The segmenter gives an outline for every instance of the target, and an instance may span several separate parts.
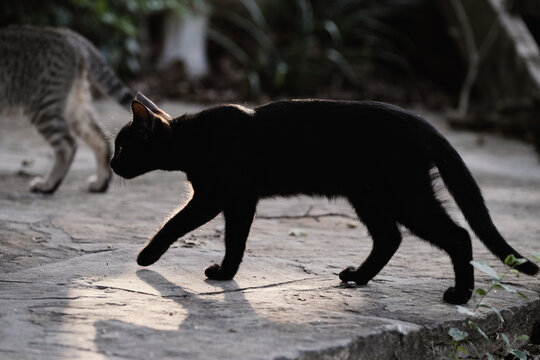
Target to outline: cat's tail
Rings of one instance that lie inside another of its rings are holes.
[[[87,40],[81,37],[79,40],[84,46],[84,52],[83,57],[85,62],[89,77],[93,84],[97,86],[101,91],[115,99],[120,104],[125,107],[129,108],[131,102],[135,95],[133,91],[120,80],[106,61],[100,52]]]
[[[518,252],[509,245],[501,235],[493,223],[486,206],[481,191],[473,177],[460,156],[447,140],[438,134],[433,137],[431,145],[432,153],[434,161],[438,169],[442,179],[464,215],[472,229],[478,237],[492,253],[504,262],[507,256],[512,254],[517,258],[524,258]],[[528,261],[515,268],[521,272],[530,275],[536,275],[539,271],[539,267],[533,263]]]

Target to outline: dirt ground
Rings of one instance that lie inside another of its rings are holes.
[[[189,198],[191,189],[182,173],[154,172],[128,182],[115,178],[107,194],[91,194],[84,191],[86,178],[93,173],[94,161],[91,153],[82,143],[65,182],[53,196],[28,193],[28,183],[33,176],[47,172],[53,153],[26,120],[2,115],[0,119],[0,324],[0,359],[334,359],[379,359],[444,358],[449,352],[447,331],[452,326],[463,326],[465,317],[440,299],[445,289],[452,285],[453,275],[449,257],[405,232],[403,244],[392,260],[367,287],[348,287],[340,283],[337,274],[346,266],[359,265],[371,249],[371,239],[345,202],[303,197],[261,201],[248,243],[246,257],[235,280],[224,282],[205,281],[204,269],[213,262],[220,262],[223,252],[223,221],[221,216],[181,239],[153,266],[142,269],[135,264],[136,254],[168,215]],[[490,135],[450,131],[439,115],[419,111],[444,132],[462,155],[481,186],[496,225],[511,244],[525,255],[540,253],[540,163],[530,145]],[[476,321],[494,338],[502,329],[510,335],[530,332],[535,323],[540,325],[540,279],[523,276],[511,279],[511,285],[528,295],[529,301],[499,290],[486,301],[501,311],[506,321],[502,326],[492,312],[482,310]],[[112,135],[129,120],[129,113],[109,101],[98,101],[95,108]],[[475,258],[503,271],[503,265],[475,239],[474,246]],[[201,106],[170,102],[162,105],[172,116],[196,110]],[[470,334],[477,345],[493,353],[502,347],[502,342],[483,343],[477,334]],[[466,224],[450,200],[447,205],[458,222]],[[488,278],[477,273],[476,286],[487,287]]]

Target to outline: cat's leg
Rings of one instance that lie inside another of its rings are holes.
[[[88,190],[91,192],[105,192],[109,185],[112,174],[109,164],[111,156],[111,149],[108,142],[106,134],[102,127],[95,120],[92,109],[90,109],[78,117],[78,121],[75,121],[72,126],[76,134],[83,139],[88,146],[92,149],[96,160],[97,168],[97,173],[88,179]]]
[[[139,254],[137,259],[137,263],[142,266],[147,266],[152,264],[158,260],[177,239],[189,232],[201,226],[215,217],[223,210],[218,202],[209,194],[202,194],[195,192],[193,197],[186,206],[165,223],[163,226],[147,245],[142,250]]]
[[[415,234],[440,248],[448,253],[452,261],[455,275],[455,286],[448,288],[444,294],[444,300],[449,303],[454,304],[464,304],[471,298],[474,287],[474,271],[470,262],[472,259],[472,246],[470,237],[467,231],[463,228],[459,226],[451,219],[442,206],[437,200],[433,199],[424,203],[420,202],[403,216],[398,220]]]
[[[243,257],[249,232],[254,216],[256,208],[256,200],[243,200],[237,199],[230,202],[234,202],[234,206],[230,205],[224,208],[225,228],[225,255],[221,265],[215,264],[206,269],[205,274],[209,279],[218,280],[228,280],[233,278],[239,267]]]
[[[73,84],[69,92],[67,99],[65,112],[67,120],[77,136],[83,139],[92,150],[96,159],[97,169],[96,175],[92,175],[88,180],[88,190],[91,192],[105,192],[108,187],[112,174],[109,164],[111,156],[111,151],[105,131],[96,121],[91,103],[92,99],[89,83],[87,79],[86,73],[83,69],[80,74],[74,79]]]
[[[51,170],[45,178],[39,177],[32,180],[30,184],[31,191],[45,193],[49,194],[54,192],[62,182],[72,162],[77,148],[76,141],[69,128],[65,119],[62,115],[63,111],[59,109],[53,109],[46,112],[39,112],[32,117],[32,122],[36,127],[38,131],[54,150],[54,162]]]
[[[378,209],[376,205],[367,207],[360,201],[351,201],[352,204],[361,220],[366,226],[373,240],[373,248],[369,255],[359,268],[350,267],[342,271],[339,275],[340,279],[345,282],[353,281],[360,285],[364,285],[379,273],[381,269],[385,266],[397,250],[401,242],[401,234],[397,226],[396,221],[386,214],[382,209]]]

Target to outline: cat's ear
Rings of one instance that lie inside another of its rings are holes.
[[[144,129],[152,131],[154,126],[155,117],[149,109],[144,105],[137,100],[133,100],[131,104],[132,111],[133,115],[133,123],[143,127]]]
[[[166,120],[170,120],[174,119],[171,116],[161,109],[155,104],[145,96],[142,93],[138,92],[135,97],[135,100],[137,100],[145,106],[151,111],[157,115],[161,116],[162,117]]]

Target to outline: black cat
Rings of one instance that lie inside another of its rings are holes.
[[[345,197],[353,207],[359,218],[367,227],[373,239],[373,249],[360,268],[347,268],[339,274],[341,280],[365,284],[381,270],[399,247],[401,240],[398,224],[402,224],[415,234],[447,252],[454,266],[455,284],[444,293],[444,301],[455,304],[465,303],[470,299],[474,285],[471,241],[467,231],[453,222],[435,196],[430,169],[437,167],[444,182],[472,228],[485,245],[501,260],[511,254],[521,257],[501,236],[491,220],[479,188],[458,153],[438,131],[419,116],[388,104],[373,102],[354,102],[319,100],[299,100],[274,102],[252,110],[238,105],[223,105],[173,119],[140,93],[132,103],[133,119],[117,135],[111,167],[117,175],[130,179],[154,169],[185,171],[195,193],[189,203],[166,223],[140,253],[136,262],[143,266],[151,265],[180,237],[204,224],[223,211],[225,220],[225,256],[220,266],[216,264],[206,269],[206,277],[217,280],[232,279],[239,268],[258,200],[262,198],[302,194],[330,197]],[[533,275],[540,269],[529,260],[516,268],[523,273]]]

